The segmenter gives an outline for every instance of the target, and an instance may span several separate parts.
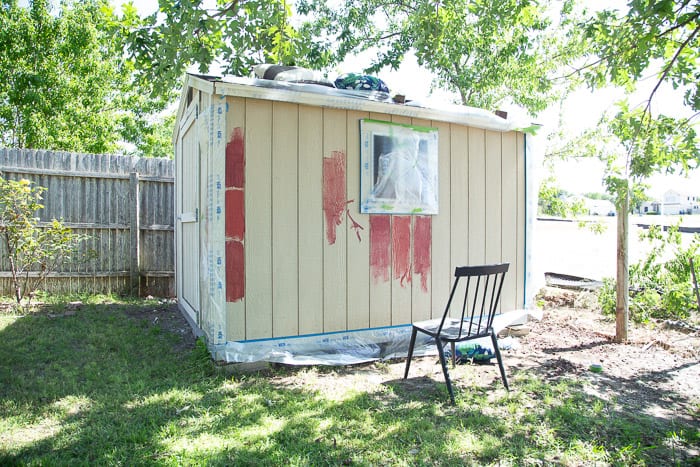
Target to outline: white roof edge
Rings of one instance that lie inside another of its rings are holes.
[[[197,87],[205,82],[213,82],[213,94],[279,101],[324,107],[380,113],[460,124],[483,129],[503,132],[512,131],[521,131],[527,126],[502,118],[487,110],[472,107],[446,104],[434,107],[422,107],[372,100],[353,91],[348,91],[316,85],[235,77],[216,78],[212,77],[203,78],[196,75],[188,74],[188,84]]]

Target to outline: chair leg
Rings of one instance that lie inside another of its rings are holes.
[[[450,342],[451,348],[451,359],[452,367],[454,368],[456,364],[456,346],[455,342]]]
[[[509,387],[501,355],[498,345],[496,334],[492,332],[491,335],[491,339],[493,344],[494,350],[496,356],[500,371],[503,383],[507,391],[509,391]]]
[[[417,334],[417,329],[413,326],[412,333],[412,334],[409,346],[406,363],[404,378],[405,380],[408,376],[409,370],[415,343],[416,338]]]
[[[454,406],[455,402],[453,388],[451,382],[449,371],[447,363],[442,342],[438,339],[436,339],[436,342],[441,364],[446,382],[447,387],[451,402]]]

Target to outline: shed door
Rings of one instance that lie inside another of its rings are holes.
[[[193,112],[186,121],[183,127],[179,144],[180,152],[177,167],[181,189],[179,193],[179,207],[177,219],[179,225],[180,239],[178,243],[178,296],[183,307],[194,321],[199,325],[200,301],[199,240],[199,223],[200,211],[199,207],[200,191],[199,181],[200,169],[199,165],[200,155],[199,145],[196,136],[196,127]]]

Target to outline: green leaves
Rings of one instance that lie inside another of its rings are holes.
[[[583,26],[589,46],[588,53],[595,62],[584,74],[592,86],[599,86],[609,82],[631,90],[650,70],[657,75],[657,82],[669,82],[676,88],[686,88],[684,104],[696,111],[700,110],[700,82],[698,70],[700,63],[700,2],[666,0],[660,1],[634,0],[629,3],[629,11],[625,14],[609,10],[602,11]]]
[[[690,274],[690,259],[700,262],[700,235],[695,234],[689,244],[684,245],[679,230],[679,225],[670,226],[667,232],[662,231],[660,226],[652,225],[649,230],[640,234],[640,240],[647,242],[650,250],[646,257],[635,263],[630,265],[630,287],[632,291],[630,307],[631,316],[634,321],[643,322],[650,318],[665,319],[687,319],[690,310],[694,308],[694,298]],[[598,297],[605,313],[613,313],[615,305],[611,298],[614,284],[606,281],[606,285]]]
[[[174,98],[172,88],[151,98],[151,84],[134,81],[134,63],[125,56],[119,33],[123,26],[106,0],[88,0],[62,3],[59,12],[52,12],[48,1],[31,1],[28,8],[4,3],[0,13],[0,73],[4,77],[0,82],[0,144],[11,147],[62,150],[99,153],[120,151],[123,142],[134,143],[141,154],[167,156],[173,152],[160,144],[156,153],[145,152],[156,148],[142,145],[141,140],[153,131],[152,126],[160,120],[152,116]],[[125,6],[124,24],[134,25],[141,21],[133,6]]]
[[[170,0],[159,0],[159,12],[142,19],[136,15],[132,2],[125,4],[121,19],[121,32],[130,57],[134,61],[138,82],[144,86],[149,85],[154,96],[178,87],[183,73],[195,64],[201,73],[209,73],[212,65],[219,65],[225,74],[248,75],[254,64],[267,62],[288,65],[310,65],[320,67],[328,64],[328,56],[324,52],[322,45],[316,45],[309,30],[297,30],[291,23],[292,9],[291,0],[243,0],[221,1],[211,10],[203,0],[192,0],[185,2],[174,2]]]
[[[560,217],[563,218],[576,217],[586,212],[585,206],[583,200],[575,200],[567,199],[569,194],[561,189],[556,183],[556,179],[551,175],[541,182],[538,195],[538,214]]]
[[[562,22],[554,24],[544,12],[554,4],[529,0],[449,0],[438,2],[423,0],[412,2],[389,2],[382,0],[347,0],[331,8],[324,0],[304,0],[299,3],[299,10],[305,14],[315,15],[305,26],[306,30],[330,39],[338,45],[333,47],[333,61],[341,61],[348,55],[370,49],[376,51],[376,57],[365,71],[373,72],[387,66],[397,69],[406,53],[413,49],[419,64],[437,75],[437,85],[459,93],[462,104],[493,109],[511,99],[534,114],[558,98],[553,74],[570,57],[563,30],[568,23],[569,0],[561,4]]]
[[[15,298],[18,304],[33,292],[42,279],[65,261],[78,259],[78,246],[89,236],[73,234],[71,230],[55,219],[48,225],[44,227],[39,226],[39,220],[36,216],[37,211],[44,207],[40,204],[45,187],[34,186],[27,180],[14,181],[0,177],[0,247],[9,259],[11,278],[15,291]]]
[[[4,78],[0,86],[0,140],[3,145],[21,147],[67,149],[94,152],[113,151],[117,132],[108,110],[108,84],[113,78],[113,64],[106,61],[100,41],[101,35],[93,25],[99,14],[95,2],[62,10],[58,16],[50,14],[48,2],[33,1],[28,10],[16,6],[0,10],[0,16],[5,27],[0,35],[0,71]]]

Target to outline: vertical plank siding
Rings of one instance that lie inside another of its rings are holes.
[[[53,219],[60,219],[76,233],[89,235],[89,239],[81,245],[82,253],[93,251],[95,256],[88,261],[68,263],[45,280],[40,289],[56,293],[139,293],[143,295],[174,296],[174,165],[172,160],[105,155],[0,148],[0,171],[5,178],[14,180],[27,179],[37,185],[47,188],[42,203],[44,207],[37,214],[41,222],[49,222]],[[131,198],[130,173],[137,173],[139,178],[139,272],[140,278],[139,291],[131,290],[130,279],[132,263],[131,214],[136,207]],[[8,258],[4,251],[0,251],[0,294],[7,295],[12,293]]]
[[[324,153],[323,148],[323,136],[320,130],[323,126],[323,111],[320,107],[301,106],[299,107],[298,170],[298,229],[299,325],[299,334],[311,334],[323,332],[323,305],[324,299],[323,248],[325,233],[322,205],[322,173]]]
[[[520,133],[490,131],[454,124],[421,119],[229,96],[230,107],[226,130],[230,136],[236,128],[245,133],[245,297],[226,302],[226,340],[248,340],[400,325],[440,315],[449,292],[455,266],[506,261],[512,263],[504,293],[503,309],[522,306],[525,265],[524,239],[525,203],[524,140]],[[359,121],[364,118],[438,128],[439,214],[434,216],[360,214],[360,146]],[[142,213],[143,222],[157,222],[150,207]]]
[[[248,100],[246,104],[245,159],[246,182],[245,197],[246,226],[245,231],[245,259],[246,339],[273,337],[273,301],[272,226],[272,139],[272,101]]]

